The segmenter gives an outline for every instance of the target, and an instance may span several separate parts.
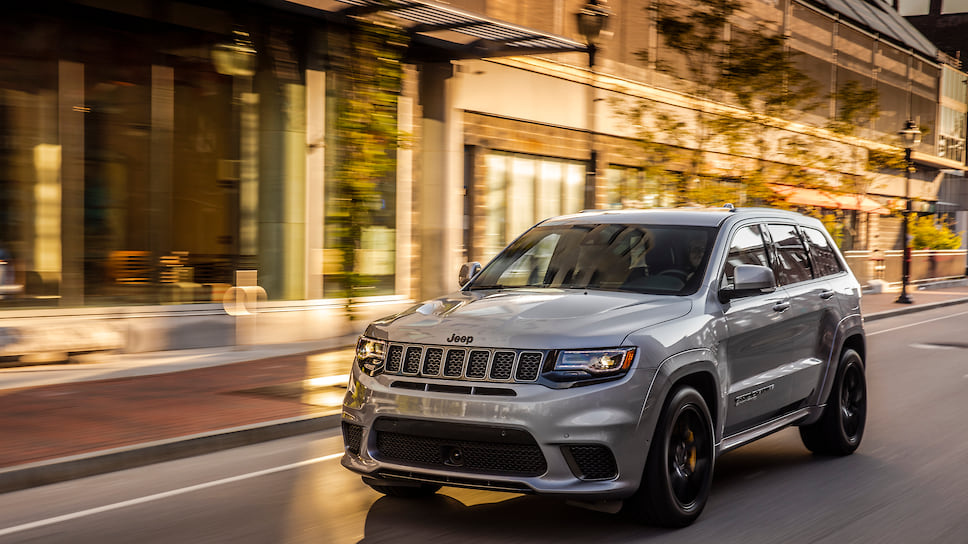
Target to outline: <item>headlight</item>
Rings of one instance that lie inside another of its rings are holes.
[[[367,374],[372,376],[381,373],[383,369],[386,355],[386,342],[365,337],[360,337],[357,344],[356,355],[356,361],[362,371]]]
[[[552,372],[548,377],[557,381],[571,381],[619,377],[627,372],[630,367],[635,355],[635,347],[592,350],[565,350],[558,352]]]

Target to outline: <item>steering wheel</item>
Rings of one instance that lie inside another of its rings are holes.
[[[667,276],[675,278],[679,280],[684,284],[685,284],[689,277],[689,273],[680,269],[671,268],[660,271],[657,275],[662,276]]]

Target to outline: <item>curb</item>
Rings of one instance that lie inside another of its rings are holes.
[[[0,493],[15,491],[167,461],[175,460],[298,435],[326,430],[338,427],[341,416],[339,411],[318,416],[298,417],[248,425],[170,439],[151,442],[0,469]]]
[[[913,304],[909,306],[896,309],[883,311],[864,315],[864,321],[868,322],[886,318],[939,308],[966,303],[968,303],[968,298],[961,298],[957,299],[923,304]]]

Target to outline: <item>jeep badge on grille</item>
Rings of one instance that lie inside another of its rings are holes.
[[[471,344],[475,338],[472,336],[461,336],[454,333],[450,337],[445,340],[446,342],[464,344]]]

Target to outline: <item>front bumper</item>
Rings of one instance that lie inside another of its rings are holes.
[[[374,478],[424,481],[454,486],[566,496],[577,500],[600,500],[626,498],[639,487],[655,420],[646,400],[655,372],[633,369],[623,378],[613,382],[555,390],[539,384],[505,383],[496,388],[480,382],[457,382],[463,386],[486,386],[454,388],[456,381],[384,375],[373,377],[362,373],[355,364],[343,406],[343,427],[346,450],[341,462],[346,468]]]

